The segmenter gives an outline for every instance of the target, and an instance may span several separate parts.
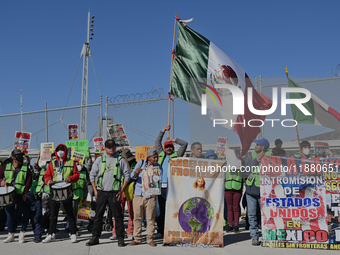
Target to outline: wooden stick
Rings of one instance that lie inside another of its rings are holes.
[[[174,32],[173,41],[172,52],[174,49],[175,43],[176,29],[177,23],[177,19],[175,18]],[[171,88],[172,75],[173,65],[173,61],[174,57],[172,53],[171,55],[171,65],[170,82],[170,90]],[[170,108],[171,100],[169,95],[168,115],[168,125],[170,125]],[[169,129],[168,132],[168,136],[169,138],[170,131]],[[176,16],[174,17],[177,17],[177,13]]]
[[[20,106],[21,110],[21,133],[23,133],[23,118],[22,103],[22,90],[20,90],[20,94],[21,108]]]
[[[122,151],[127,164],[130,171],[131,173],[131,169],[126,155],[125,150],[124,148],[121,149]]]
[[[299,148],[300,153],[302,153],[301,147],[300,144],[300,140],[297,126],[296,124],[296,129],[297,137]]]
[[[302,152],[300,144],[300,141],[298,129],[297,125],[296,126],[295,125],[296,129],[298,144],[300,153],[301,155]],[[286,67],[286,72],[285,73],[288,78],[288,67]]]

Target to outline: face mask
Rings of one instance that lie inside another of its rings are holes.
[[[309,155],[310,151],[310,149],[308,148],[304,149],[303,150],[302,152],[304,153],[302,154]]]
[[[57,153],[58,157],[62,159],[64,155],[64,151],[58,151]]]
[[[81,171],[81,165],[77,165],[78,172],[79,171]]]

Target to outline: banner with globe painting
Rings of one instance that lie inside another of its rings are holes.
[[[178,158],[171,160],[168,170],[168,194],[165,219],[164,244],[180,246],[209,247],[223,247],[223,226],[224,204],[224,194],[225,172],[221,171],[223,162],[219,160],[214,160],[191,158]]]

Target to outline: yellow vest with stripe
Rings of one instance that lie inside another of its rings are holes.
[[[25,187],[25,186],[27,174],[28,167],[27,169],[27,164],[23,164],[19,172],[18,173],[14,182],[14,186],[17,194],[23,194]],[[4,174],[5,180],[8,182],[10,182],[13,176],[12,168],[13,170],[15,170],[14,167],[12,167],[12,163],[8,163],[6,166],[6,168]]]
[[[240,171],[234,172],[227,171],[226,173],[225,188],[225,189],[230,190],[240,190],[242,187],[242,174]]]
[[[46,172],[47,166],[47,165],[44,167],[42,167],[40,172],[38,181],[38,185],[36,189],[37,194],[38,193],[41,192],[42,186],[43,188],[43,193],[47,193],[48,194],[50,193],[50,189],[48,185],[47,186],[43,180],[44,173]]]
[[[63,180],[64,180],[70,176],[72,175],[74,167],[74,161],[69,159],[64,163],[64,166],[62,168],[62,172]],[[56,171],[55,162],[54,160],[51,161],[53,168],[54,173],[53,180],[53,181],[57,181],[58,176],[58,172]]]
[[[158,164],[162,166],[163,163],[165,159],[166,155],[164,151],[163,150],[160,154],[159,152]],[[172,153],[169,157],[171,158],[175,158],[179,156],[178,155],[177,152]]]
[[[251,186],[253,185],[255,179],[255,185],[256,187],[260,187],[260,177],[259,173],[260,171],[259,164],[256,168],[256,171],[249,175],[246,182],[246,185]],[[252,151],[252,157],[253,161],[257,156],[259,154],[254,151]],[[269,156],[272,155],[272,151],[268,151],[264,154]],[[251,179],[249,178],[254,177]]]
[[[73,199],[75,200],[81,198],[79,199],[83,199],[84,197],[84,189],[86,182],[86,171],[81,171],[80,170],[79,175],[80,173],[78,182],[72,183],[73,195]]]
[[[121,183],[121,178],[119,161],[123,158],[120,156],[118,156],[116,162],[114,170],[113,178],[112,189],[114,191],[119,191],[119,190]],[[102,185],[103,176],[105,172],[106,168],[106,158],[104,154],[103,153],[102,158],[101,173],[97,183],[99,187],[100,186]]]

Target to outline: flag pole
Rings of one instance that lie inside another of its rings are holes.
[[[20,90],[20,100],[21,114],[21,133],[23,133],[23,119],[22,104],[22,90]]]
[[[177,24],[177,15],[176,13],[175,20],[174,31],[173,40],[171,60],[171,65],[170,82],[170,88],[171,88],[172,72],[173,67],[173,63],[174,55],[173,55],[175,43],[176,28]],[[171,100],[171,96],[169,95],[168,112],[168,125],[170,125],[170,108]],[[170,131],[169,129],[168,132],[168,136],[169,138]]]
[[[300,153],[302,153],[301,149],[300,142],[299,134],[297,125],[294,127],[296,127],[296,131],[298,143]],[[288,78],[288,67],[286,67],[286,72],[285,73],[287,76]]]

